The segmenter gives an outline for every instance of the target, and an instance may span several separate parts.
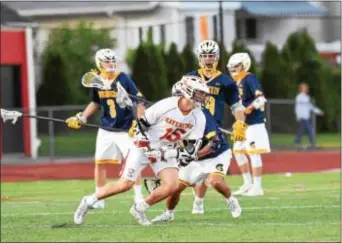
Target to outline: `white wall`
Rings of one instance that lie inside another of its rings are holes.
[[[306,28],[308,32],[313,38],[315,42],[321,42],[325,41],[325,36],[323,30],[323,23],[321,19],[317,19],[311,18],[307,19],[297,18],[293,18],[289,19],[257,19],[257,34],[258,38],[255,42],[262,44],[266,43],[268,41],[278,44],[282,45],[286,40],[286,39],[290,33],[297,31],[302,28]]]

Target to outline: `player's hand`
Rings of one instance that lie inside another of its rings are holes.
[[[181,167],[185,167],[194,160],[184,159],[179,159],[177,160],[178,162],[178,166]]]
[[[133,141],[136,146],[136,147],[141,148],[145,148],[149,147],[150,143],[150,142],[148,138],[145,134],[144,132],[140,131],[138,124],[134,127],[134,130]]]
[[[164,151],[161,149],[151,149],[143,148],[143,151],[146,156],[151,163],[156,163],[158,161],[164,160]]]
[[[246,140],[246,136],[247,124],[245,122],[241,121],[236,121],[233,125],[233,134],[231,138],[234,142],[238,141],[242,141]]]
[[[69,118],[65,121],[68,127],[74,129],[79,129],[82,125],[86,123],[86,118],[82,116],[82,113],[80,112],[78,113],[74,116]]]

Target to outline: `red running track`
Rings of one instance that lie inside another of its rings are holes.
[[[46,180],[57,180],[80,179],[92,179],[93,175],[94,165],[93,161],[83,161],[85,162],[71,163],[64,163],[56,164],[48,162],[40,164],[30,165],[1,165],[1,182],[27,181]],[[263,167],[264,173],[305,172],[314,172],[341,168],[341,155],[340,151],[319,151],[315,152],[275,152],[263,155]],[[108,165],[108,170],[107,174],[111,178],[117,177],[121,168],[121,165]],[[238,174],[239,171],[235,161],[233,159],[230,169],[230,174]],[[143,176],[152,176],[153,174],[150,168],[146,168],[143,172]]]

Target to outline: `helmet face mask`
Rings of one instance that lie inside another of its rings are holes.
[[[100,71],[102,73],[112,74],[115,73],[116,69],[116,56],[114,52],[110,49],[101,49],[96,53],[95,58],[95,60],[97,67]]]
[[[203,40],[199,45],[197,49],[198,55],[199,66],[207,71],[212,71],[216,69],[219,60],[219,56],[220,52],[218,44],[214,41],[210,40]]]
[[[199,77],[195,76],[183,76],[179,83],[180,83],[179,88],[180,91],[183,97],[191,101],[195,107],[199,107],[205,104],[207,100],[207,96],[209,93],[209,89],[205,82]]]

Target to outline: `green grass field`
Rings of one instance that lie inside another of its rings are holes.
[[[254,198],[240,197],[240,203],[243,209],[243,215],[238,219],[233,219],[226,208],[222,197],[210,189],[205,200],[206,213],[202,215],[191,215],[193,197],[189,189],[185,191],[177,211],[175,221],[162,224],[155,224],[149,227],[142,227],[131,217],[128,211],[132,204],[133,192],[127,192],[107,200],[107,206],[104,210],[92,211],[87,215],[86,222],[81,226],[72,225],[73,212],[83,195],[91,193],[93,189],[93,181],[82,181],[78,180],[64,181],[46,181],[19,183],[1,183],[2,200],[1,207],[1,242],[17,241],[26,242],[41,241],[50,242],[123,241],[130,242],[159,241],[183,242],[187,241],[218,242],[271,242],[284,241],[288,242],[341,241],[340,229],[341,225],[340,196],[340,173],[316,173],[314,174],[294,174],[289,178],[282,174],[276,175],[266,175],[263,180],[265,196]],[[163,211],[165,203],[162,202],[150,208],[147,216],[151,219]],[[227,177],[233,189],[237,188],[242,180],[240,176]]]
[[[68,136],[66,135],[60,135],[55,138],[55,154],[58,156],[93,156],[95,150],[96,132],[88,133],[90,132],[75,131]],[[321,147],[328,148],[339,148],[341,144],[340,142],[341,140],[340,134],[323,133],[317,135],[317,145]],[[271,145],[281,147],[293,147],[294,139],[295,135],[291,134],[278,134],[274,133],[271,137]],[[42,143],[39,152],[39,156],[49,156],[49,136],[40,136]],[[309,143],[307,137],[304,137],[302,143],[307,144]]]

